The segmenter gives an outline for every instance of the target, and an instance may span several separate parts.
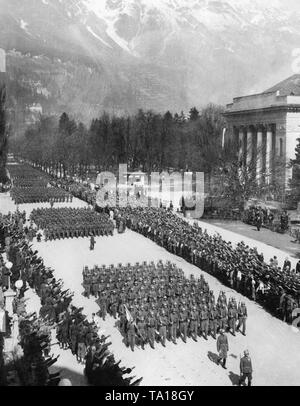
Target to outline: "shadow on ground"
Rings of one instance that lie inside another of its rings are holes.
[[[238,386],[239,384],[239,379],[240,379],[239,375],[234,373],[235,372],[230,371],[229,373],[229,377],[231,381],[233,386]]]
[[[75,371],[71,370],[68,368],[61,367],[59,368],[52,368],[51,374],[58,372],[60,373],[60,378],[69,380],[71,382],[72,386],[89,386],[86,377],[80,374]]]
[[[209,350],[207,355],[209,359],[209,360],[217,365],[218,365],[218,361],[219,357],[218,354],[216,354],[210,351]]]

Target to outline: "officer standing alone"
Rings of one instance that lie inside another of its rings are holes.
[[[252,382],[252,375],[253,371],[251,358],[250,358],[248,349],[244,351],[244,355],[241,359],[240,364],[240,374],[241,374],[239,382],[239,386],[244,385],[244,384],[247,378],[248,380],[248,386],[251,386]]]

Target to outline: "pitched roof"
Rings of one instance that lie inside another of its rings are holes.
[[[292,76],[279,83],[263,92],[264,93],[275,92],[279,91],[280,95],[283,96],[288,96],[292,94],[297,95],[295,96],[300,96],[300,74],[296,74]]]

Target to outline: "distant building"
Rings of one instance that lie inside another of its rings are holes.
[[[244,165],[248,165],[254,169],[257,182],[269,184],[273,182],[275,177],[285,190],[288,188],[289,180],[292,175],[291,168],[288,168],[289,161],[295,157],[295,148],[297,144],[297,138],[300,138],[300,75],[297,74],[279,83],[273,87],[261,93],[247,96],[234,98],[232,103],[227,105],[225,116],[227,123],[227,129],[230,135],[239,141],[239,156],[243,159]]]
[[[26,120],[25,118],[26,125],[31,125],[36,123],[39,119],[43,112],[42,106],[38,103],[33,103],[33,104],[27,107],[26,112]]]

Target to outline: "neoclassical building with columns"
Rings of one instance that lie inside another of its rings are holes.
[[[272,184],[275,180],[284,190],[288,189],[290,179],[292,175],[292,170],[288,167],[290,160],[295,157],[295,148],[297,144],[297,138],[300,138],[300,75],[295,75],[261,93],[242,97],[233,98],[233,103],[227,105],[226,111],[224,115],[227,122],[227,130],[232,138],[233,136],[239,143],[239,157],[242,161],[256,177],[258,183]]]

